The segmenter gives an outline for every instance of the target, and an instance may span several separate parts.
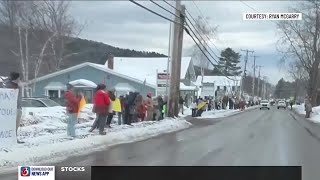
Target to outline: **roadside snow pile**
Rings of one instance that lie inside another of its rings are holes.
[[[197,117],[195,118],[201,119],[218,118],[226,117],[234,115],[239,113],[244,112],[248,110],[259,108],[259,106],[252,106],[247,108],[246,107],[245,111],[236,110],[232,109],[222,110],[217,110],[207,111],[203,112],[201,117]]]
[[[185,106],[184,107],[184,114],[182,114],[181,110],[179,113],[179,117],[186,117],[192,115],[192,113],[191,109]]]
[[[23,118],[23,126],[19,128],[19,140],[26,142],[23,144],[17,144],[11,147],[4,148],[0,149],[0,168],[8,168],[24,164],[36,164],[48,162],[60,161],[73,155],[81,155],[96,151],[107,146],[143,140],[165,133],[173,132],[187,128],[192,125],[184,119],[166,119],[159,121],[148,121],[136,123],[133,123],[132,126],[126,125],[120,125],[113,124],[111,129],[106,129],[108,135],[102,136],[98,135],[98,129],[92,133],[88,132],[92,124],[95,117],[91,111],[92,107],[88,106],[82,113],[82,117],[84,117],[76,127],[77,139],[71,140],[66,135],[66,125],[65,120],[66,116],[64,108],[58,107],[40,110],[36,109],[29,109]],[[33,113],[33,115],[29,115],[29,111]]]
[[[313,106],[312,111],[310,118],[307,119],[309,120],[316,123],[320,123],[320,106],[316,106],[318,107],[314,107]],[[300,105],[295,105],[293,106],[293,110],[297,112],[297,113],[301,115],[305,115],[306,114],[304,104]]]

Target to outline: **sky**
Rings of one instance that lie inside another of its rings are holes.
[[[259,56],[256,59],[256,64],[261,66],[261,76],[267,76],[270,83],[276,84],[282,77],[289,80],[286,67],[280,64],[281,55],[277,51],[277,43],[279,36],[276,26],[272,21],[243,21],[243,13],[287,13],[289,6],[294,2],[282,1],[248,1],[244,2],[238,1],[182,1],[186,8],[194,18],[202,14],[208,18],[208,25],[212,27],[218,26],[217,30],[214,34],[212,41],[215,45],[208,43],[212,50],[219,54],[219,51],[229,47],[242,54],[241,61],[243,67],[245,53],[240,49],[247,49],[256,51],[253,55]],[[170,22],[143,9],[128,1],[73,1],[71,5],[70,13],[79,23],[85,25],[79,37],[105,43],[117,47],[148,51],[154,51],[168,55],[169,37],[169,32]],[[188,35],[184,32],[183,50],[183,54],[186,55],[190,53],[191,49],[195,44]],[[137,1],[141,4],[167,17],[172,17],[169,13],[161,9],[149,1]],[[247,68],[249,73],[253,73],[253,57],[249,56],[249,60]],[[155,1],[172,12],[175,10],[162,1]],[[173,4],[173,1],[167,1]],[[252,6],[255,10],[251,9]]]

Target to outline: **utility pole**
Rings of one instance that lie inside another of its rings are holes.
[[[260,65],[256,67],[260,68],[259,69],[258,76],[258,88],[257,86],[258,90],[257,89],[258,93],[257,91],[258,94],[258,97],[261,97],[260,88],[260,77],[261,67],[264,67]]]
[[[173,39],[172,56],[171,60],[172,64],[171,68],[170,85],[170,93],[169,102],[168,113],[169,117],[178,117],[179,112],[178,105],[179,98],[180,94],[180,80],[181,64],[182,50],[183,38],[184,26],[182,26],[185,22],[185,6],[181,6],[181,0],[176,0],[176,13],[175,22],[179,22],[180,24],[175,23],[174,26]]]
[[[256,71],[256,57],[259,57],[257,56],[253,56],[254,58],[253,72],[253,76],[252,89],[252,96],[254,99],[255,91],[255,85]]]
[[[240,51],[245,51],[246,52],[245,61],[244,72],[243,77],[241,81],[241,89],[240,87],[241,91],[241,97],[243,97],[243,89],[244,91],[243,86],[244,79],[246,76],[246,68],[248,60],[248,54],[249,52],[254,53],[254,51],[251,51],[247,49],[245,50],[240,49],[242,50]]]

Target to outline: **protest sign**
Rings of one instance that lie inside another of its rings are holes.
[[[17,143],[16,134],[16,127],[17,107],[17,102],[18,94],[19,90],[12,89],[0,88],[0,147],[7,147],[10,145]]]

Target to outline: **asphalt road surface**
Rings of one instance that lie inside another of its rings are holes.
[[[218,119],[194,119],[190,121],[195,125],[193,127],[179,132],[164,135],[143,141],[139,142],[120,145],[109,148],[104,151],[80,157],[73,157],[54,165],[59,166],[87,166],[96,165],[101,166],[124,165],[134,166],[141,165],[151,166],[164,165],[174,166],[183,165],[197,166],[198,165],[208,166],[212,165],[217,166],[284,166],[288,165],[293,166],[303,166],[303,180],[320,180],[320,142],[318,137],[320,137],[320,126],[311,123],[296,115],[289,110],[278,110],[274,107],[270,110],[252,110],[229,117]],[[0,180],[6,180],[17,179],[17,173],[0,176]]]

